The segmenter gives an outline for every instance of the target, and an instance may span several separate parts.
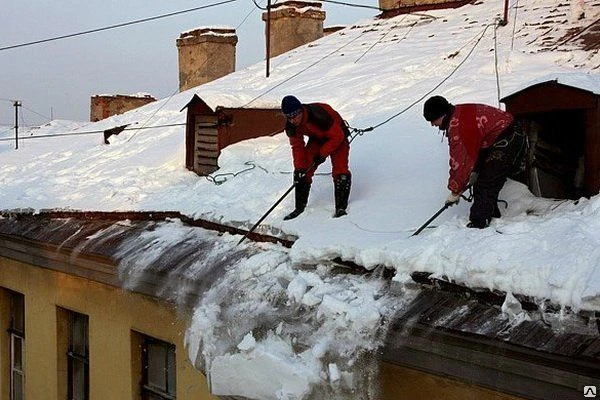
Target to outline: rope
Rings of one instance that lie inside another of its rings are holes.
[[[179,92],[179,88],[177,88],[176,91],[171,94],[163,104],[150,115],[140,127],[136,128],[135,132],[127,139],[127,143],[131,141],[137,134],[140,130],[144,128],[157,113],[166,106],[166,104],[170,101],[173,96]],[[205,59],[205,64],[208,59],[208,57],[206,61]]]
[[[395,29],[400,26],[401,23],[406,19],[409,14],[406,14],[397,24],[391,28],[382,36],[365,51],[360,57],[356,59],[354,63],[356,63],[361,59],[372,49],[378,44],[390,33]],[[416,21],[411,27],[412,30],[412,26],[416,25]],[[406,36],[406,35],[401,39],[402,41]],[[410,33],[410,28],[409,31]]]
[[[250,167],[234,173],[221,173],[212,175],[207,175],[205,178],[216,185],[220,185],[224,183],[230,179],[247,172],[252,170],[258,167],[267,173],[269,172],[264,168],[260,166],[255,165],[252,161],[247,161],[243,164],[250,166]]]
[[[517,16],[518,12],[518,8],[519,0],[516,0],[515,6],[514,7],[515,11],[513,19],[513,27],[511,41],[511,51],[513,50],[514,46],[514,40],[516,24]]]
[[[484,36],[488,28],[496,25],[496,22],[485,26],[474,45],[461,62],[455,67],[451,73],[430,90],[413,102],[399,112],[380,123],[370,127],[363,129],[349,127],[352,133],[355,133],[348,142],[351,142],[356,136],[360,136],[367,132],[371,131],[389,122],[400,115],[404,113],[420,102],[426,97],[432,93],[453,76],[456,72],[470,57],[481,40]],[[465,44],[461,49],[467,45]]]
[[[347,43],[324,56],[310,65],[294,74],[281,82],[255,97],[241,107],[242,108],[246,108],[250,104],[284,84],[321,62],[337,52],[341,50],[355,41],[364,35],[367,31],[363,31],[362,33]]]
[[[498,25],[497,23],[494,28],[494,57],[495,73],[496,81],[497,99],[497,103],[499,109],[500,107],[500,85],[499,78],[498,57],[497,32],[497,29]]]

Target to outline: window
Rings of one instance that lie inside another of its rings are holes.
[[[89,320],[87,315],[69,311],[69,345],[67,354],[68,370],[68,398],[74,400],[85,400],[89,399],[89,339],[88,335],[89,325]]]
[[[143,400],[167,400],[176,399],[176,369],[175,346],[169,343],[152,338],[144,335],[142,343],[142,382],[141,391]]]
[[[8,332],[10,337],[10,400],[20,400],[24,399],[24,382],[25,378],[24,367],[24,348],[25,326],[24,303],[24,295],[20,293],[9,291],[10,303],[10,320]]]

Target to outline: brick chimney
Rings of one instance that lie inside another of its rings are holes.
[[[271,35],[270,42],[270,56],[274,57],[302,45],[323,37],[323,22],[325,19],[325,13],[321,8],[321,3],[304,1],[285,1],[271,7],[270,18],[270,31]],[[267,22],[267,14],[265,11],[262,16],[263,21]]]
[[[157,100],[148,94],[128,95],[96,95],[91,97],[90,116],[90,121],[95,122],[107,118],[113,115],[121,114],[155,101]]]
[[[179,70],[179,90],[183,91],[211,81],[217,79],[235,71],[236,46],[238,39],[234,29],[228,28],[200,28],[181,33],[176,42],[178,50]]]

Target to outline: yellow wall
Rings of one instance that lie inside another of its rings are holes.
[[[138,384],[132,380],[139,380],[139,371],[131,369],[136,363],[132,358],[132,330],[174,344],[176,348],[177,376],[177,400],[217,399],[209,394],[205,377],[192,366],[183,343],[186,322],[180,319],[173,308],[152,298],[73,276],[0,258],[0,286],[25,294],[25,399],[59,399],[59,393],[65,393],[65,382],[59,383],[59,376],[64,376],[64,371],[59,371],[57,348],[65,345],[58,339],[57,330],[63,328],[57,327],[57,306],[89,316],[90,399],[95,400],[139,399]],[[8,348],[5,344],[8,340],[3,324],[0,334],[3,338],[0,345],[0,400],[8,399],[9,388],[8,373]],[[0,322],[6,322],[6,300],[0,303]],[[0,301],[6,297],[0,294]]]
[[[387,363],[382,363],[380,368],[381,390],[381,399],[421,400],[426,399],[447,400],[520,400],[521,398],[493,391],[479,386],[425,373],[411,369]]]

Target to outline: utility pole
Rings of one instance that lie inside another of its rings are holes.
[[[509,0],[505,0],[504,9],[504,16],[503,21],[500,22],[501,26],[506,26],[508,23],[508,16]]]
[[[271,0],[268,0],[267,5],[267,10],[266,33],[266,77],[269,77],[270,73],[270,28],[271,4]]]
[[[19,100],[15,100],[13,104],[15,108],[15,150],[19,149],[18,148],[18,107],[22,106],[21,102]]]

